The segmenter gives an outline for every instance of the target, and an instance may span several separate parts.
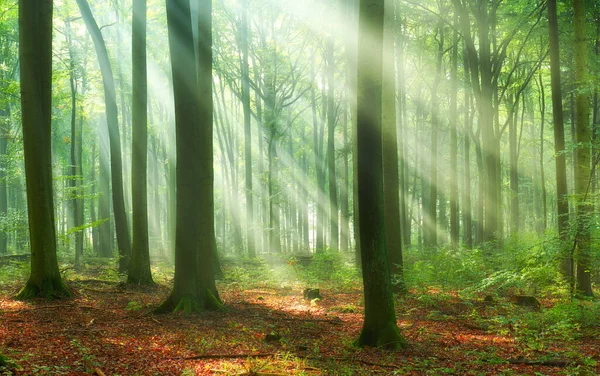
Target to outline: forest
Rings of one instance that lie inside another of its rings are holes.
[[[593,0],[0,0],[0,375],[8,375],[474,375],[600,375],[600,116],[600,2]]]

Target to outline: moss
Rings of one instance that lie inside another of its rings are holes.
[[[226,310],[222,302],[219,298],[214,295],[210,289],[206,289],[206,309],[212,311],[224,311]]]
[[[218,297],[214,295],[210,289],[206,289],[205,294],[205,299],[201,299],[196,296],[185,296],[178,299],[172,296],[172,295],[159,306],[154,312],[158,314],[181,311],[185,313],[201,312],[206,310],[209,311],[225,311],[225,307]]]
[[[397,350],[408,347],[408,343],[400,333],[395,322],[391,322],[384,326],[378,326],[374,328],[370,327],[363,327],[359,337],[355,342],[355,345],[362,347],[368,346],[381,348],[389,350]]]
[[[60,277],[55,278],[44,278],[41,282],[37,283],[30,278],[27,283],[15,297],[18,300],[27,300],[39,297],[50,299],[59,299],[73,296],[73,292],[66,286]]]
[[[188,314],[194,312],[198,312],[202,311],[200,303],[198,299],[194,297],[188,296],[181,298],[178,303],[173,310],[175,312],[182,311]]]

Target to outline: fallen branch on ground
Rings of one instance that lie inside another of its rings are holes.
[[[205,354],[186,357],[170,358],[172,360],[189,360],[212,359],[228,359],[249,358],[262,358],[266,357],[275,356],[275,353],[257,353],[253,354],[247,353],[241,354]]]

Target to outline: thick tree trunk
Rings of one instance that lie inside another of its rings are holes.
[[[53,298],[71,295],[69,289],[64,285],[59,272],[56,251],[56,229],[54,219],[51,142],[52,80],[52,23],[53,5],[51,0],[19,0],[19,48],[23,139],[31,252],[31,272],[27,283],[17,296],[18,299],[27,299],[39,296]]]
[[[360,216],[359,222],[364,290],[365,312],[363,327],[357,342],[361,346],[379,346],[389,348],[398,348],[406,346],[406,342],[399,332],[396,321],[387,257],[383,200],[382,125],[383,47],[384,11],[384,0],[365,0],[360,2],[359,22],[357,98],[358,109],[357,118],[358,195]]]
[[[221,305],[215,285],[213,269],[214,246],[213,155],[212,61],[211,2],[200,2],[199,6],[198,65],[195,61],[190,9],[188,0],[167,0],[167,18],[174,90],[177,155],[177,211],[175,258],[175,274],[173,290],[167,299],[160,307],[160,311],[179,310],[189,312],[207,309],[221,309]],[[190,72],[194,78],[197,71],[198,85],[190,85]]]

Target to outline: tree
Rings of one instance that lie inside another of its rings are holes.
[[[337,252],[339,248],[339,234],[338,229],[339,219],[337,193],[336,170],[335,143],[335,129],[336,119],[334,81],[335,66],[334,47],[334,40],[333,36],[334,22],[332,22],[330,33],[326,40],[325,55],[325,59],[327,63],[327,86],[328,90],[327,95],[327,126],[328,130],[327,143],[327,157],[328,169],[329,191],[329,209],[330,229],[329,246],[332,251]],[[331,1],[332,8],[332,13],[335,14],[336,8],[336,1]]]
[[[364,289],[365,311],[363,327],[357,342],[361,346],[379,346],[389,348],[405,347],[406,343],[399,331],[396,322],[387,255],[383,203],[382,130],[383,42],[384,16],[384,0],[361,0],[359,7],[359,25],[357,83],[357,121],[358,195],[361,260]]]
[[[117,243],[119,251],[119,271],[123,273],[128,270],[131,254],[131,244],[124,197],[123,183],[121,145],[118,121],[118,113],[114,80],[107,49],[101,32],[93,16],[87,0],[77,0],[78,6],[89,33],[93,41],[98,59],[103,82],[109,140],[110,156],[110,164],[112,188],[113,205]]]
[[[457,164],[458,144],[457,126],[458,120],[458,101],[457,97],[458,89],[457,81],[458,61],[458,46],[459,42],[458,33],[458,18],[455,12],[453,23],[454,27],[451,56],[450,85],[450,112],[449,116],[450,120],[450,208],[450,226],[451,244],[454,249],[457,249],[459,238],[459,218]]]
[[[147,78],[146,55],[146,0],[133,0],[132,48],[132,63],[133,69],[132,76],[133,98],[132,125],[132,186],[133,200],[132,204],[133,214],[132,226],[133,230],[132,257],[128,277],[128,282],[138,284],[153,284],[150,266],[150,257],[148,233],[147,160]]]
[[[52,89],[52,26],[53,4],[52,0],[19,0],[19,45],[23,141],[31,249],[31,272],[27,283],[17,296],[18,299],[26,299],[39,296],[53,298],[72,295],[62,280],[59,271],[56,253],[56,232],[54,220],[51,143]]]
[[[213,113],[212,92],[212,34],[211,1],[202,1],[198,3],[198,70],[196,64],[191,20],[190,3],[186,0],[167,0],[167,20],[173,80],[175,111],[177,164],[176,171],[177,197],[175,255],[175,272],[174,285],[170,295],[160,307],[159,311],[182,310],[186,312],[221,309],[222,307],[215,284],[212,264],[214,241],[213,184],[214,180],[212,136]],[[193,77],[197,77],[197,85],[190,84],[190,72]]]
[[[391,231],[386,231],[386,242],[390,272],[397,277],[399,282],[396,288],[401,292],[407,292],[404,284],[403,271],[401,228],[400,213],[399,184],[397,136],[396,123],[396,97],[394,49],[394,28],[395,22],[393,2],[388,0],[385,5],[384,38],[383,73],[384,77],[382,90],[382,132],[383,142],[382,147],[384,211],[385,227]]]
[[[246,210],[246,215],[247,227],[246,229],[248,254],[251,258],[256,256],[256,249],[254,231],[253,225],[254,221],[254,209],[252,175],[252,148],[251,125],[251,116],[250,99],[248,51],[249,36],[248,27],[248,0],[241,0],[240,8],[241,12],[240,39],[241,58],[240,63],[242,78],[242,100],[244,120],[244,145],[245,167]]]
[[[554,141],[556,180],[557,220],[558,231],[561,242],[567,241],[568,233],[569,207],[567,197],[567,184],[566,159],[564,133],[564,121],[562,101],[562,89],[561,84],[558,27],[556,3],[556,0],[548,0],[548,7],[549,54],[550,58],[552,100]],[[568,278],[572,278],[573,274],[573,262],[572,258],[568,253],[568,248],[563,248],[563,273]]]
[[[586,31],[586,13],[584,0],[573,0],[574,20],[574,32],[575,76],[577,89],[576,100],[576,141],[578,146],[576,150],[575,189],[577,196],[576,212],[577,222],[576,244],[577,248],[576,258],[577,262],[577,290],[585,296],[593,296],[591,283],[590,236],[589,222],[593,211],[593,205],[589,200],[589,195],[591,167],[590,148],[591,135],[589,121],[589,95],[585,87],[587,75],[587,67],[586,56],[587,52]]]

